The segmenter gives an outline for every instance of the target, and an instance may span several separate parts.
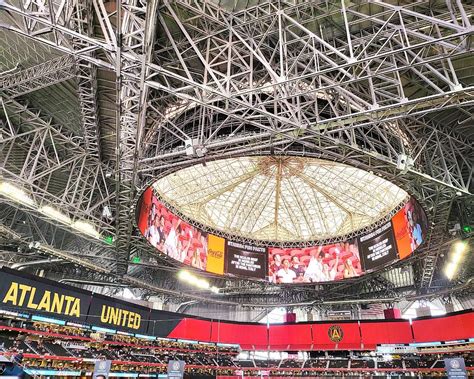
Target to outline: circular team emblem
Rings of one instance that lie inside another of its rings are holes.
[[[343,332],[342,328],[338,325],[332,325],[328,330],[328,335],[331,341],[336,342],[336,343],[341,341],[343,338]]]
[[[455,360],[454,360],[450,362],[451,368],[456,369],[460,368],[460,364],[459,361]]]
[[[107,365],[106,361],[100,361],[99,364],[98,368],[100,369],[98,370],[102,370],[106,369]]]
[[[172,368],[174,371],[178,371],[180,368],[180,363],[178,361],[174,361],[176,362],[173,362]]]

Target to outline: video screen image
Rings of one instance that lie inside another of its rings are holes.
[[[198,269],[206,270],[208,249],[207,234],[188,224],[172,213],[160,202],[154,194],[152,189],[148,188],[143,195],[138,224],[140,230],[148,241],[156,248],[175,260]]]
[[[360,276],[363,272],[356,240],[348,242],[307,248],[269,248],[268,270],[268,274],[270,282],[279,284],[324,282],[345,279]]]

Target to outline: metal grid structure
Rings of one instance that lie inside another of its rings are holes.
[[[276,1],[146,0],[5,0],[0,7],[1,180],[14,183],[31,196],[33,207],[1,198],[2,262],[31,263],[28,267],[45,269],[51,277],[129,285],[142,289],[144,297],[157,293],[176,302],[184,299],[251,306],[273,306],[277,304],[305,304],[311,306],[319,302],[392,299],[402,296],[444,296],[446,292],[470,292],[472,269],[468,264],[455,282],[447,283],[440,270],[452,237],[448,231],[472,202],[473,150],[472,116],[474,87],[472,44],[474,7],[463,0]],[[414,257],[398,264],[413,269],[412,280],[404,280],[399,266],[346,283],[289,289],[246,281],[211,278],[221,290],[221,295],[206,295],[175,283],[173,263],[151,251],[138,235],[133,223],[137,195],[155,179],[185,167],[227,157],[261,155],[313,157],[351,165],[389,180],[416,197],[427,211],[431,226],[428,240]],[[44,204],[66,212],[71,221],[84,220],[93,224],[102,238],[91,238],[39,211]],[[112,247],[102,240],[113,235]],[[141,263],[130,261],[133,256],[141,256]]]
[[[159,180],[153,186],[160,196],[190,218],[204,225],[241,238],[265,240],[272,242],[299,242],[322,240],[344,236],[373,225],[400,205],[408,196],[406,192],[389,182],[368,172],[335,162],[299,157],[252,156],[248,157],[232,158],[189,167],[178,171]]]

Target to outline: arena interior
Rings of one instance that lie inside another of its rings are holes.
[[[474,216],[474,2],[465,0],[0,0],[0,376],[7,378],[219,378],[434,378],[474,378],[474,266],[472,256]]]

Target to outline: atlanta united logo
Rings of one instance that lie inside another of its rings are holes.
[[[328,335],[331,341],[336,342],[336,343],[342,341],[343,337],[343,331],[341,327],[337,325],[332,325],[328,330]]]

